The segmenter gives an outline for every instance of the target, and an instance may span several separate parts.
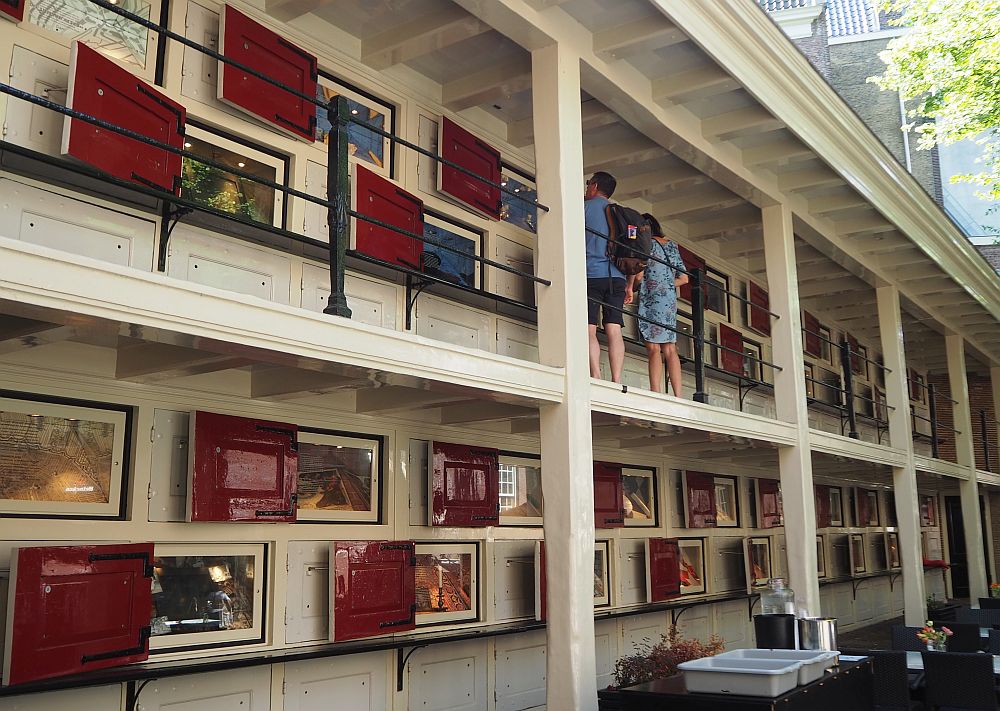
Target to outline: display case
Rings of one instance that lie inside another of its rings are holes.
[[[890,569],[900,569],[901,563],[899,547],[898,534],[894,532],[888,532],[885,537],[886,547],[886,552],[887,564]]]
[[[707,572],[711,575],[712,585],[709,591],[714,594],[741,590],[745,590],[747,583],[747,575],[745,561],[745,539],[738,536],[716,536],[709,539],[712,552],[712,558]]]
[[[677,540],[678,546],[679,582],[679,591],[681,595],[697,594],[706,592],[705,553],[705,539],[701,538],[691,539],[682,538]]]
[[[868,569],[865,540],[863,534],[850,534],[849,540],[851,569],[853,573],[865,573]]]
[[[480,273],[480,264],[476,259],[482,252],[483,234],[427,209],[424,214],[423,236],[431,241],[422,243],[421,265],[425,274],[469,288],[480,288],[482,284]]]
[[[390,139],[375,131],[393,132],[395,127],[395,108],[390,104],[339,81],[321,71],[318,78],[316,98],[328,105],[331,100],[339,96],[346,97],[352,118],[364,120],[365,126],[352,121],[347,128],[349,157],[365,162],[387,177],[391,177],[392,147]],[[329,144],[329,135],[332,129],[326,106],[315,106],[315,140],[325,144]]]
[[[172,651],[183,648],[219,646],[260,642],[264,639],[264,613],[267,584],[266,544],[158,544],[154,547],[150,649],[156,651]]]
[[[501,454],[499,458],[499,473],[500,525],[525,526],[541,526],[543,521],[543,508],[541,478],[541,458],[534,458]]]
[[[715,526],[720,527],[739,527],[739,509],[736,477],[720,477],[716,476],[714,480],[715,512]]]
[[[339,541],[331,544],[330,561],[330,596],[332,607],[330,619],[330,640],[334,642],[414,630],[416,625],[416,564],[415,545],[413,541]]]
[[[116,518],[123,514],[127,460],[127,441],[132,419],[128,408],[95,403],[91,405],[70,401],[48,401],[0,398],[0,504],[0,511],[9,516],[57,516]]]
[[[780,482],[772,479],[753,479],[755,501],[757,512],[757,527],[763,529],[773,528],[783,526],[783,512]]]
[[[881,572],[888,569],[886,533],[882,532],[872,532],[866,534],[867,542],[867,554],[868,572]]]
[[[593,578],[594,590],[594,607],[608,607],[611,603],[610,564],[610,542],[606,540],[595,541]]]
[[[827,562],[825,536],[821,535],[816,535],[817,579],[823,579],[827,577]]]
[[[745,559],[746,563],[746,576],[748,591],[762,588],[767,586],[772,577],[771,541],[770,537],[754,537],[746,539]]]
[[[353,522],[379,522],[380,516],[382,455],[384,442],[382,437],[358,436],[299,430],[299,456],[297,490],[298,498],[298,519],[302,521]]]
[[[842,491],[841,487],[829,487],[829,496],[830,504],[829,508],[830,516],[830,521],[829,525],[833,527],[841,527],[847,525],[845,521],[844,514]]]
[[[923,558],[927,560],[943,560],[944,557],[940,530],[928,530],[922,532],[921,536],[922,544]]]
[[[657,538],[651,538],[645,540],[646,554],[646,563],[647,601],[651,603],[672,599],[681,593],[679,548],[677,539]]]
[[[623,505],[625,510],[624,523],[626,527],[654,527],[658,525],[657,487],[656,471],[652,469],[643,469],[625,466],[622,470],[622,483]]]
[[[499,450],[468,445],[430,441],[428,445],[429,474],[428,479],[428,494],[430,526],[450,526],[479,527],[499,524]]]
[[[920,503],[920,521],[922,527],[933,527],[937,525],[937,514],[936,497],[932,495],[922,495],[919,497]]]
[[[715,480],[714,475],[700,472],[686,471],[683,474],[683,498],[685,517],[685,525],[689,528],[707,528],[716,526],[716,503]]]
[[[595,519],[595,527],[601,529],[622,527],[624,523],[626,510],[623,494],[622,465],[613,463],[594,461],[593,466]]]
[[[850,543],[847,534],[829,534],[829,547],[830,577],[837,578],[842,578],[849,577],[853,571],[851,556]]]
[[[415,577],[416,625],[428,625],[479,619],[479,552],[477,543],[418,543],[415,547],[416,562]]]

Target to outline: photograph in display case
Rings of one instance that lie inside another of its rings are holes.
[[[594,556],[594,607],[609,606],[610,600],[609,545],[609,541],[595,541]]]
[[[705,578],[705,539],[678,539],[679,553],[679,568],[680,590],[681,595],[702,593],[706,591]]]
[[[830,511],[830,526],[835,527],[841,527],[846,525],[844,519],[844,513],[842,495],[842,491],[840,487],[829,487]]]
[[[901,565],[898,537],[897,533],[891,532],[886,534],[886,548],[887,564],[890,569],[899,569]]]
[[[930,495],[920,495],[920,518],[922,527],[932,527],[937,525],[936,506],[935,496]]]
[[[747,583],[751,590],[767,586],[772,576],[771,569],[771,542],[769,537],[755,537],[746,539],[746,547],[745,556],[747,571]]]
[[[150,650],[158,650],[258,642],[263,639],[264,590],[266,586],[266,548],[264,544],[156,544],[153,565],[151,628]]]
[[[543,523],[543,507],[541,483],[541,460],[535,458],[500,455],[498,469],[499,475],[500,525],[539,526]]]
[[[824,536],[820,535],[816,535],[816,542],[817,566],[817,576],[819,580],[827,577],[826,553]]]
[[[864,536],[861,534],[851,534],[849,539],[851,567],[853,573],[863,573],[867,571],[866,556]]]
[[[479,616],[478,607],[478,547],[476,543],[418,543],[415,548],[416,560],[415,583],[416,605],[416,625],[447,623],[464,620],[477,620]]]
[[[754,498],[757,518],[756,527],[764,529],[783,526],[783,507],[780,482],[776,480],[764,479],[753,479],[752,493]]]
[[[885,533],[881,532],[873,532],[866,534],[868,551],[867,556],[867,572],[880,572],[888,569],[887,543]]]
[[[716,527],[739,527],[736,479],[729,477],[715,477],[714,482],[716,513]]]
[[[622,480],[624,519],[624,526],[652,527],[657,525],[656,489],[655,470],[624,467],[622,471]]]
[[[871,527],[879,526],[880,521],[879,512],[879,499],[878,492],[874,490],[867,490],[864,493],[867,498],[867,520],[863,522],[859,522],[860,525]]]
[[[381,437],[355,436],[300,430],[298,437],[298,520],[344,522],[345,521],[378,522],[379,516],[381,454],[383,441]]]
[[[360,161],[364,161],[388,176],[391,151],[390,140],[376,131],[392,132],[393,128],[393,110],[390,105],[354,90],[321,73],[317,85],[317,99],[327,104],[335,97],[344,96],[347,100],[351,115],[364,123],[350,123],[347,130],[349,147],[348,154]],[[316,106],[315,140],[327,144],[332,127],[326,107]]]
[[[58,402],[0,398],[0,512],[11,515],[34,515],[114,518],[122,515],[127,440],[126,432],[130,425],[129,409],[104,404],[92,406],[69,401]]]

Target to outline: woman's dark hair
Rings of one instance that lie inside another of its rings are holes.
[[[665,236],[659,222],[653,215],[648,213],[644,213],[643,217],[649,222],[651,230],[653,236],[657,236],[661,237]]]

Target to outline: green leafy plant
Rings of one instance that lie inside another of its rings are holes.
[[[630,686],[655,679],[668,677],[678,673],[678,665],[684,662],[716,655],[724,650],[724,640],[716,635],[712,635],[707,642],[683,637],[676,626],[671,626],[668,632],[662,636],[659,642],[652,646],[647,639],[637,653],[619,659],[614,670],[615,682],[618,687]]]
[[[231,180],[222,170],[195,160],[185,158],[182,179],[182,195],[217,210],[258,222],[262,221],[255,199],[241,191],[220,190],[217,186]],[[236,177],[236,181],[243,180]]]
[[[926,600],[926,604],[928,611],[938,610],[947,606],[947,601],[939,600],[936,596],[936,594],[932,593],[927,596]]]

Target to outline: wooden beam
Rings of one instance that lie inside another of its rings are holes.
[[[383,70],[394,65],[408,62],[435,51],[492,31],[491,27],[456,5],[449,5],[405,24],[397,25],[361,42],[361,61],[374,69]]]
[[[855,193],[844,194],[819,197],[807,200],[811,212],[822,215],[835,212],[869,206],[870,204],[866,199]]]
[[[702,211],[711,208],[722,210],[744,203],[743,199],[727,190],[719,188],[714,190],[706,189],[684,195],[680,195],[653,204],[653,213],[673,216]]]
[[[644,137],[637,136],[622,141],[590,147],[584,147],[584,172],[588,175],[598,170],[608,170],[616,166],[643,162],[666,156],[668,151]]]
[[[657,78],[652,81],[652,99],[657,102],[667,101],[675,103],[682,103],[693,100],[702,99],[739,88],[739,84],[732,76],[715,64],[711,64]]]
[[[810,168],[795,170],[791,169],[783,171],[778,175],[778,185],[781,190],[795,192],[812,188],[845,184],[843,178],[832,171],[824,168]]]
[[[310,13],[329,4],[332,4],[332,0],[265,0],[265,11],[268,15],[281,22],[288,22],[302,16]]]
[[[702,121],[702,135],[709,139],[728,140],[738,137],[776,130],[783,128],[784,124],[763,107],[755,105],[723,113],[706,119]]]
[[[148,383],[244,367],[255,362],[249,359],[156,342],[127,342],[117,348],[115,379]]]
[[[674,165],[658,170],[649,171],[636,175],[623,177],[618,180],[615,196],[637,196],[649,193],[653,193],[684,181],[703,179],[706,184],[712,182],[709,178],[690,166],[684,165]]]
[[[807,155],[812,154],[813,150],[796,138],[787,136],[762,144],[742,149],[743,162],[751,166],[764,165]]]
[[[357,391],[356,412],[362,414],[401,412],[437,407],[445,404],[467,400],[466,396],[421,390],[400,386],[385,386],[361,390]]]
[[[370,381],[334,374],[283,366],[255,366],[251,373],[250,397],[254,399],[263,399],[277,401],[290,400],[324,394],[353,387],[371,386]]]
[[[452,111],[458,111],[485,104],[491,104],[531,88],[531,73],[530,58],[519,58],[512,61],[490,65],[485,69],[448,82],[442,88],[443,104]]]
[[[596,32],[593,37],[593,51],[599,56],[605,59],[621,59],[641,53],[688,41],[687,35],[668,19],[661,14],[655,14],[614,27]]]
[[[759,209],[749,204],[745,204],[729,209],[724,215],[716,216],[703,220],[693,221],[688,224],[687,236],[696,239],[703,236],[712,235],[736,228],[760,224],[761,218],[761,213]]]
[[[851,275],[832,279],[822,280],[816,279],[805,282],[800,282],[799,287],[799,293],[802,298],[810,298],[845,291],[861,291],[863,284],[857,277]],[[867,298],[873,298],[870,294]],[[859,297],[864,298],[860,293]]]
[[[619,123],[620,117],[613,111],[595,100],[584,101],[581,106],[582,120],[582,128],[585,133],[607,126]],[[534,120],[532,116],[508,124],[508,142],[519,147],[524,147],[534,143]]]
[[[880,214],[875,213],[864,217],[860,217],[837,221],[834,221],[834,227],[837,235],[842,235],[865,234],[875,232],[889,231],[896,229],[894,225],[885,220]]]
[[[525,418],[538,419],[538,409],[502,403],[478,400],[450,404],[441,408],[440,424],[444,425],[509,420]]]

